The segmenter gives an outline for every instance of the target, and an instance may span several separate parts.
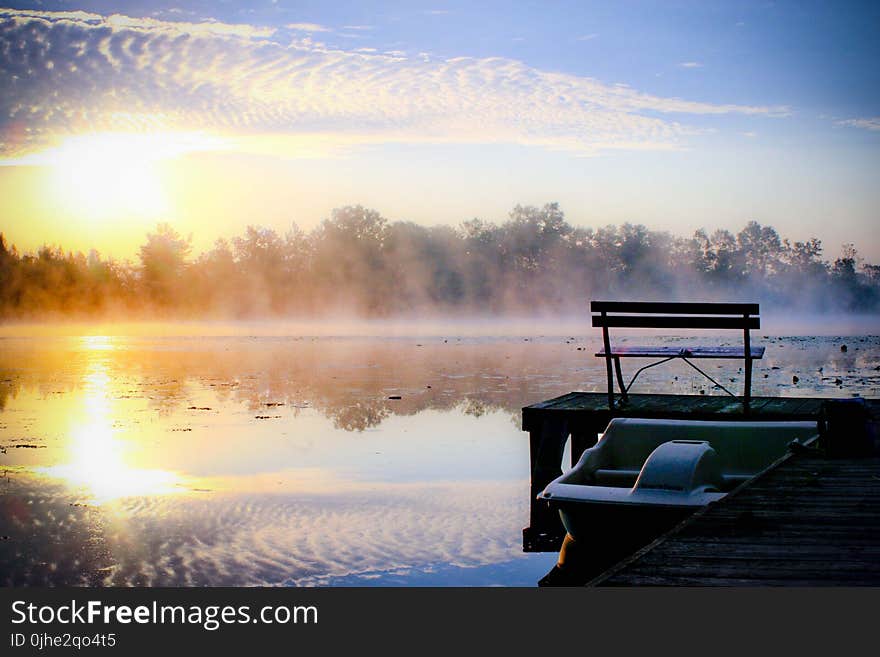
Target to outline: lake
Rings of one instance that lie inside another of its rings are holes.
[[[602,391],[605,385],[604,362],[594,357],[599,337],[584,324],[530,332],[528,325],[439,330],[368,337],[349,334],[291,335],[292,329],[192,324],[160,331],[7,330],[0,340],[0,582],[5,585],[212,586],[216,585],[367,586],[532,586],[555,564],[556,554],[523,554],[521,529],[528,523],[529,436],[520,430],[520,407],[575,390]],[[752,341],[768,349],[756,366],[753,395],[877,396],[880,389],[880,336],[784,336],[756,333]],[[724,394],[680,362],[645,371],[633,391],[693,394]],[[743,376],[737,361],[712,361],[709,372],[727,386],[740,391]],[[692,344],[695,338],[628,335],[627,341]],[[736,334],[716,338],[700,335],[697,344],[737,344]]]

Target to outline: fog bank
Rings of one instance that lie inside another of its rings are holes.
[[[572,227],[556,203],[539,208],[516,206],[502,225],[472,218],[455,229],[445,226],[427,227],[404,221],[389,222],[376,211],[357,206],[340,208],[308,234],[294,225],[283,235],[255,224],[233,240],[218,239],[210,252],[192,254],[191,240],[164,223],[147,235],[137,263],[116,261],[92,250],[89,254],[66,252],[59,246],[44,246],[35,253],[20,253],[0,235],[0,320],[245,320],[270,319],[309,320],[394,319],[399,323],[476,321],[471,318],[507,318],[514,324],[542,319],[555,326],[561,318],[585,318],[589,299],[649,300],[756,301],[783,317],[820,315],[844,328],[840,316],[880,314],[880,266],[863,262],[854,244],[844,244],[834,260],[823,258],[824,247],[818,239],[793,240],[779,235],[774,228],[750,221],[738,234],[723,230],[684,237],[631,224],[593,228]]]

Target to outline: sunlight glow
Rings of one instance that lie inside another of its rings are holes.
[[[197,134],[171,133],[145,134],[117,133],[104,133],[69,137],[58,146],[24,159],[22,163],[49,166],[53,169],[52,193],[58,206],[94,221],[131,217],[150,219],[160,218],[170,211],[169,196],[163,179],[161,163],[192,152],[220,149],[222,143],[219,139]]]
[[[102,135],[100,136],[71,138],[54,153],[54,187],[59,202],[91,218],[104,219],[121,214],[150,217],[160,215],[167,210],[167,201],[156,167],[156,153],[145,136]]]
[[[73,486],[85,489],[96,503],[104,503],[121,497],[179,492],[180,477],[175,473],[167,471],[135,468],[129,464],[126,452],[126,443],[119,438],[113,426],[112,417],[107,400],[107,394],[110,378],[104,365],[97,363],[86,377],[85,421],[72,429],[69,450],[71,458],[67,463],[36,469],[44,474],[62,479]]]
[[[82,336],[81,341],[84,347],[90,351],[111,351],[116,348],[113,337],[105,335],[88,335],[86,336]]]
[[[73,461],[63,464],[37,469],[45,474],[65,480],[68,484],[88,490],[95,502],[101,503],[128,496],[167,494],[180,491],[177,474],[161,470],[151,470],[132,468],[126,464],[122,442],[115,437],[112,430],[101,423],[83,426],[73,434],[71,447]]]

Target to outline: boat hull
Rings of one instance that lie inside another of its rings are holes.
[[[586,503],[582,501],[556,501],[550,503],[551,508],[556,509],[568,534],[577,541],[586,542],[600,542],[617,546],[632,546],[636,549],[648,543],[669,530],[698,510],[700,506],[641,504]]]

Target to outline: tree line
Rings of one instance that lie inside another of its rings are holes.
[[[751,300],[808,311],[880,312],[880,266],[862,262],[854,245],[846,243],[833,261],[824,258],[820,240],[790,241],[771,227],[751,221],[740,232],[699,230],[688,238],[630,223],[593,229],[570,225],[556,202],[539,207],[516,206],[502,224],[473,219],[458,226],[424,226],[404,221],[389,222],[379,212],[359,206],[340,207],[309,233],[293,225],[284,235],[271,228],[253,225],[232,240],[218,239],[209,251],[194,255],[191,237],[181,236],[170,224],[160,224],[147,237],[135,262],[103,257],[93,250],[86,254],[46,245],[34,252],[20,253],[0,232],[0,319],[92,318],[122,315],[128,318],[214,318],[439,315],[457,314],[500,315],[583,313],[590,298],[665,300]]]

